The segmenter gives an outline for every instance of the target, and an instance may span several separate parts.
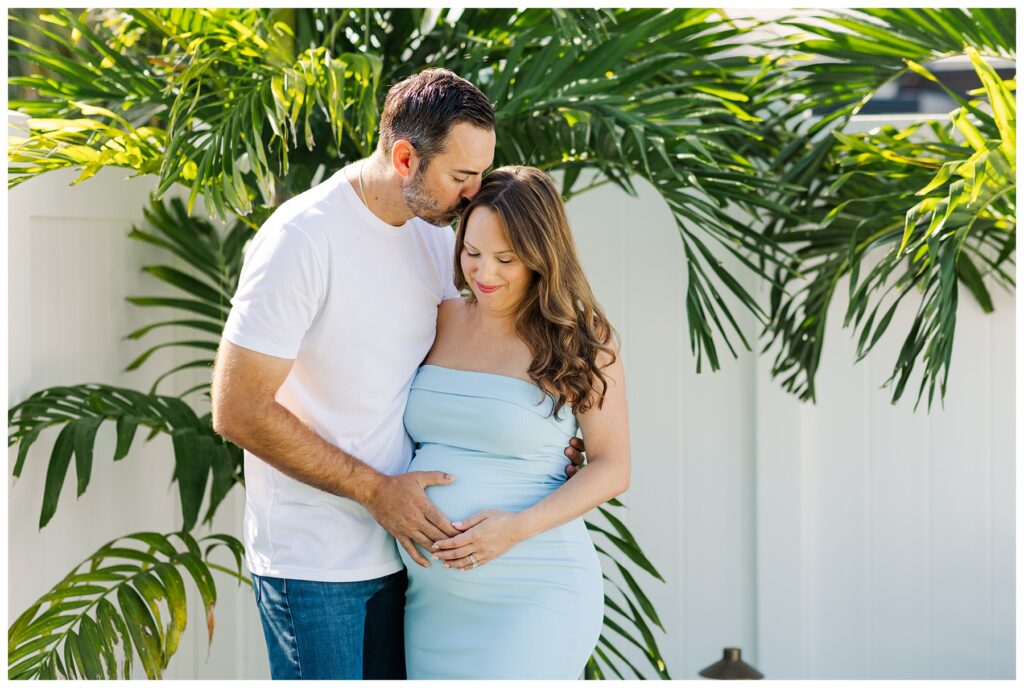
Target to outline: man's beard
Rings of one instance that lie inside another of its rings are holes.
[[[441,227],[452,224],[469,202],[462,197],[456,205],[448,208],[440,208],[437,202],[429,194],[424,185],[424,168],[420,166],[409,182],[402,186],[402,194],[408,208],[414,215],[431,224]]]

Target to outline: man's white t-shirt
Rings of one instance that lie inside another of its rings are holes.
[[[342,169],[321,184],[287,201],[267,220],[246,249],[241,275],[222,337],[239,347],[295,361],[276,399],[325,440],[387,475],[405,472],[412,456],[412,443],[403,426],[403,415],[412,379],[433,343],[439,302],[459,296],[453,284],[454,233],[414,218],[398,228],[381,221],[363,205]],[[246,505],[243,537],[248,568],[259,575],[320,581],[359,581],[391,574],[402,568],[395,541],[358,502],[330,494],[291,478],[245,450]]]

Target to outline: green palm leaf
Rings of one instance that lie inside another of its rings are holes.
[[[596,511],[612,529],[596,524],[591,517],[586,520],[587,528],[595,539],[595,547],[605,572],[603,577],[615,594],[606,593],[604,627],[594,654],[585,670],[585,677],[593,679],[604,678],[602,667],[622,679],[621,669],[629,668],[637,678],[647,678],[616,649],[617,637],[623,638],[641,652],[659,679],[670,679],[667,668],[648,621],[652,622],[664,633],[664,628],[654,607],[633,574],[622,562],[628,560],[631,564],[659,581],[664,582],[662,576],[645,555],[631,532],[610,509],[625,507],[620,500],[611,500]],[[621,585],[607,574],[616,570],[625,586]],[[615,656],[614,660],[603,651],[602,646]]]
[[[91,23],[66,10],[55,10],[34,22],[15,15],[15,20],[42,32],[44,21],[62,29],[52,37],[70,56],[22,43],[22,57],[62,76],[66,85],[37,77],[19,78],[14,84],[35,89],[55,105],[47,109],[27,108],[35,116],[26,122],[27,135],[10,139],[11,186],[45,171],[69,166],[82,167],[81,182],[108,164],[160,175],[157,198],[178,182],[191,188],[188,207],[203,192],[208,207],[224,219],[229,211],[245,216],[253,211],[254,190],[262,193],[266,204],[275,200],[274,176],[288,174],[288,148],[297,146],[299,129],[307,150],[315,145],[313,119],[322,119],[331,129],[335,156],[344,138],[365,155],[369,150],[377,117],[380,60],[372,54],[334,53],[320,46],[297,52],[291,27],[272,11],[235,9],[133,10],[119,14],[119,22]],[[103,105],[127,101],[134,106],[124,116]],[[132,121],[156,115],[164,126],[136,126]],[[143,56],[128,46],[137,42],[161,48]],[[170,79],[176,83],[172,90],[163,87]],[[278,159],[272,163],[271,149],[277,149]]]
[[[717,71],[705,70],[742,32],[726,21],[710,21],[710,10],[634,10],[613,13],[615,31],[606,41],[597,36],[578,45],[548,41],[530,49],[530,39],[551,33],[544,26],[525,30],[500,72],[485,64],[475,81],[487,85],[488,96],[499,104],[496,164],[531,164],[549,170],[565,170],[564,194],[570,196],[582,170],[594,171],[586,190],[611,182],[634,194],[631,176],[644,177],[662,194],[676,218],[691,268],[687,302],[692,346],[699,371],[705,354],[714,370],[720,367],[712,322],[734,356],[733,335],[750,348],[743,332],[712,284],[712,275],[763,323],[767,316],[746,289],[724,269],[705,244],[711,239],[752,268],[751,256],[779,265],[785,253],[736,218],[728,205],[735,204],[758,216],[766,205],[775,213],[789,214],[784,205],[768,203],[759,188],[776,182],[758,174],[751,161],[739,156],[731,146],[717,145],[706,133],[716,127],[728,126],[740,136],[752,135],[736,117],[747,97],[733,71],[739,65],[727,59],[719,60]],[[722,326],[723,318],[731,323],[732,333]]]
[[[43,172],[64,167],[79,167],[83,170],[76,183],[88,178],[103,167],[112,165],[132,169],[141,174],[159,170],[166,133],[162,128],[150,125],[150,120],[169,105],[162,81],[152,73],[144,51],[117,49],[123,42],[116,39],[116,28],[101,29],[102,36],[94,30],[87,12],[79,16],[67,10],[41,11],[33,21],[22,11],[8,17],[23,29],[46,38],[50,47],[42,47],[35,42],[12,38],[12,42],[21,47],[17,55],[39,69],[41,74],[13,78],[11,84],[36,91],[42,99],[15,101],[10,104],[31,117],[25,124],[26,136],[11,137],[9,141],[10,187]],[[100,11],[105,20],[107,11]]]
[[[247,9],[244,21],[217,21],[226,10],[197,10],[192,11],[204,18],[201,31],[189,30],[187,51],[171,52],[162,59],[171,60],[187,58],[190,62],[180,78],[178,94],[170,111],[169,145],[164,158],[158,197],[178,180],[190,183],[189,209],[198,193],[205,194],[207,205],[224,218],[226,209],[244,216],[253,211],[249,190],[255,185],[266,199],[273,199],[272,175],[288,173],[288,148],[298,146],[300,128],[305,147],[311,151],[316,143],[311,122],[314,111],[330,125],[336,150],[345,132],[365,155],[369,152],[375,121],[380,62],[375,56],[355,53],[332,54],[327,48],[317,47],[295,54],[295,43],[288,24]],[[171,39],[181,27],[156,21],[157,11],[138,10],[137,14],[150,20],[150,25],[163,28]],[[256,184],[246,183],[238,162],[244,157]],[[275,166],[271,166],[266,151],[276,146],[280,156]],[[263,135],[264,123],[271,133],[268,141]]]
[[[15,478],[20,477],[30,450],[42,431],[54,427],[61,428],[49,458],[39,525],[45,528],[55,513],[73,456],[75,460],[79,497],[86,490],[91,472],[97,428],[105,421],[115,421],[117,436],[114,461],[126,456],[139,427],[149,428],[152,434],[163,433],[170,435],[173,441],[175,466],[174,479],[178,484],[183,516],[183,529],[187,531],[195,527],[208,482],[211,486],[204,522],[210,523],[216,510],[232,486],[242,481],[242,451],[213,433],[208,416],[200,417],[179,398],[148,395],[128,389],[94,384],[70,387],[56,387],[40,391],[12,407],[9,413],[9,445],[18,445],[18,454],[13,472]]]
[[[139,306],[170,307],[185,311],[183,318],[149,324],[126,335],[125,339],[139,339],[159,328],[169,327],[184,328],[200,338],[165,341],[147,348],[130,363],[125,370],[134,370],[143,365],[153,353],[166,348],[188,348],[215,353],[230,307],[230,299],[237,286],[242,264],[244,242],[252,236],[252,230],[246,223],[239,221],[226,231],[217,231],[210,222],[190,216],[182,199],[172,197],[163,202],[153,200],[144,213],[152,232],[133,227],[128,237],[160,248],[182,263],[184,270],[167,264],[146,266],[142,270],[187,298],[165,297],[128,297],[128,301]],[[157,377],[150,389],[150,394],[155,394],[161,382],[175,372],[210,366],[210,358],[204,357],[181,364]],[[185,393],[207,388],[201,386]]]
[[[241,565],[242,543],[223,534],[204,538],[202,542],[211,541],[200,558],[198,544],[185,533],[160,534],[140,531],[107,543],[75,568],[47,594],[17,618],[9,629],[8,646],[9,679],[51,678],[129,679],[136,651],[148,678],[159,679],[177,649],[188,620],[185,573],[197,588],[206,610],[209,638],[212,643],[216,589],[211,569],[227,572],[241,582],[246,582]],[[228,548],[237,564],[234,569],[211,562],[210,553],[219,548]],[[172,536],[182,544],[175,546]]]
[[[1013,15],[1011,9],[925,10],[900,9],[821,14],[815,22],[788,22],[817,36],[785,39],[787,49],[819,56],[819,63],[776,69],[769,91],[775,104],[786,102],[777,95],[799,96],[792,107],[779,107],[763,132],[777,152],[773,164],[783,178],[804,187],[798,191],[783,190],[774,200],[807,210],[795,218],[772,217],[766,231],[795,255],[784,271],[776,268],[770,296],[771,314],[764,352],[779,344],[771,370],[785,388],[803,399],[815,400],[814,381],[824,344],[826,316],[840,278],[850,276],[850,301],[843,324],[858,330],[858,360],[866,355],[888,328],[900,303],[910,296],[920,304],[888,382],[894,402],[900,399],[919,360],[925,362],[915,408],[927,388],[930,408],[937,385],[944,396],[955,327],[958,282],[967,288],[986,311],[993,303],[982,278],[988,274],[1011,288],[1012,243],[1015,231],[1015,160],[1007,154],[1014,140],[1015,114],[1009,87],[981,57],[982,50],[993,56],[1012,57],[1015,43],[996,28]],[[937,82],[922,62],[956,54],[969,55],[983,85],[982,98],[969,100],[950,93],[961,107],[945,122],[916,123],[900,130],[888,125],[864,134],[846,135],[840,130],[883,83],[909,70]],[[825,114],[812,127],[786,126],[811,107]],[[863,274],[862,263],[870,256],[873,266]]]

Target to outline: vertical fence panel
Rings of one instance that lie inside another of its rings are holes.
[[[910,327],[917,301],[902,305],[887,332],[869,358],[855,365],[850,331],[839,328],[846,306],[846,280],[840,281],[831,310],[828,337],[820,367],[817,404],[797,409],[798,401],[771,392],[758,394],[776,401],[758,404],[758,484],[758,559],[759,641],[764,651],[766,673],[778,678],[848,679],[853,678],[1014,678],[1012,601],[1015,597],[1013,549],[1013,427],[1012,396],[1014,298],[994,291],[996,311],[986,316],[963,288],[945,408],[937,399],[928,414],[925,401],[913,412],[920,368],[897,407],[890,404],[891,390],[878,388],[889,376],[903,338]],[[804,639],[801,650],[786,641],[797,632]],[[781,486],[782,496],[773,495],[765,480]],[[803,439],[798,444],[785,437],[796,433]],[[775,466],[783,475],[766,475]]]

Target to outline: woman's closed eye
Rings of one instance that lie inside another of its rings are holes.
[[[467,250],[466,252],[467,256],[475,258],[475,257],[479,257],[480,253],[472,253]],[[511,259],[498,259],[498,261],[504,264],[508,264],[514,261]]]

